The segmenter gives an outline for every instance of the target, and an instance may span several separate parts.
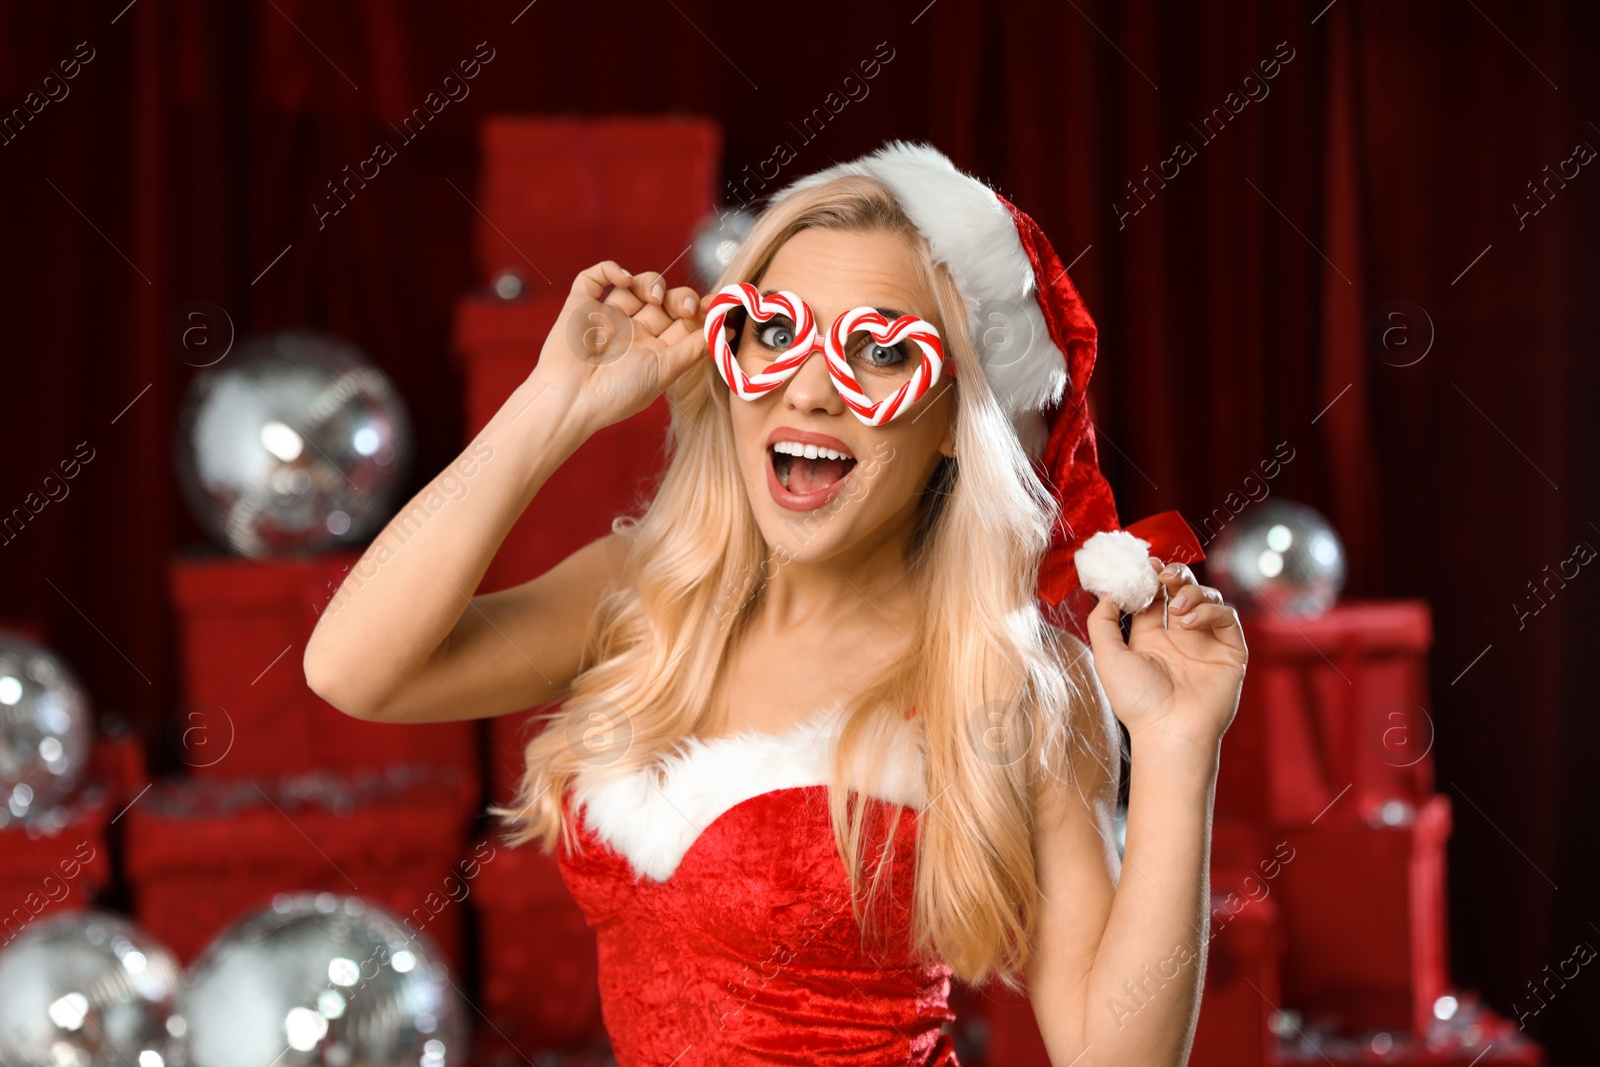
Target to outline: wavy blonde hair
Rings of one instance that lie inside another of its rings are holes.
[[[898,233],[914,247],[922,278],[934,294],[947,357],[956,368],[954,457],[943,460],[923,493],[909,568],[921,629],[905,636],[921,651],[872,681],[843,708],[829,786],[831,823],[849,878],[853,910],[865,936],[872,923],[866,912],[885,869],[878,862],[863,893],[865,814],[846,769],[881,764],[886,747],[872,742],[883,725],[913,706],[920,712],[924,796],[933,799],[918,820],[912,924],[913,952],[944,959],[958,978],[976,985],[993,976],[1015,989],[1030,954],[1039,893],[1033,839],[1036,794],[1048,776],[1067,781],[1063,740],[1083,687],[1062,664],[1080,645],[1043,620],[1034,593],[1038,566],[1056,516],[1055,500],[1039,479],[979,365],[967,325],[967,306],[950,275],[885,185],[871,178],[850,175],[791,195],[763,212],[717,285],[759,280],[783,242],[805,227]],[[524,775],[514,805],[489,808],[512,829],[503,838],[513,847],[538,837],[545,852],[574,838],[563,799],[577,772],[627,775],[651,765],[703,727],[721,665],[759,601],[769,553],[735,464],[728,391],[708,358],[672,385],[667,467],[652,500],[639,516],[619,518],[613,528],[630,534],[626,564],[595,612],[581,669],[563,705],[532,722]]]

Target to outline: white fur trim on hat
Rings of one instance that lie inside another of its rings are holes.
[[[1085,540],[1074,555],[1080,586],[1097,596],[1109,593],[1122,612],[1135,613],[1141,611],[1153,601],[1160,587],[1159,578],[1149,562],[1151,543],[1124,530],[1098,531]]]
[[[1040,409],[1058,402],[1067,382],[1067,360],[1053,342],[1038,303],[1036,278],[1011,214],[987,184],[958,170],[946,155],[928,144],[895,140],[871,153],[800,178],[771,195],[774,204],[791,194],[846,175],[866,175],[884,182],[929,244],[934,258],[948,268],[967,306],[968,327],[991,386],[1016,427],[1025,449],[1034,457],[1042,453],[1047,433]],[[984,342],[990,336],[1007,338],[992,351]]]

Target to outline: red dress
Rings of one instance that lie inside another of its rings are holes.
[[[951,1039],[940,1027],[954,1017],[948,1007],[950,969],[942,963],[918,964],[908,949],[917,819],[922,793],[911,734],[898,734],[895,777],[866,789],[872,811],[864,856],[886,856],[879,939],[864,941],[851,911],[846,876],[830,825],[826,781],[832,719],[803,725],[782,735],[742,734],[706,742],[693,738],[660,765],[662,770],[606,779],[602,767],[582,777],[566,797],[579,851],[557,850],[562,875],[598,939],[602,1012],[619,1067],[780,1064],[914,1064],[920,1067],[958,1067]],[[879,821],[896,807],[902,812],[889,850]]]

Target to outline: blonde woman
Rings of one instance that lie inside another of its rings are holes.
[[[1187,1059],[1204,967],[1210,815],[1220,740],[1236,708],[1248,652],[1234,611],[1159,544],[1119,533],[1082,402],[1093,355],[1093,323],[1033,221],[927,145],[898,143],[797,181],[772,197],[712,295],[601,262],[574,279],[565,314],[580,318],[601,301],[629,327],[599,351],[575,347],[568,321],[553,328],[531,373],[468,449],[482,460],[466,495],[452,501],[321,621],[304,657],[310,686],[349,715],[392,723],[494,716],[562,699],[526,744],[526,774],[515,804],[494,808],[509,841],[551,849],[599,941],[603,1015],[620,1065],[955,1063],[946,1007],[951,976],[1027,990],[1053,1064],[1179,1065]],[[636,414],[664,391],[671,404],[670,460],[649,507],[541,576],[514,588],[470,598],[501,540],[550,475],[596,430]],[[1120,752],[1119,718],[1132,742],[1125,856],[1113,841]],[[1076,550],[1096,530],[1138,546],[1129,569]],[[1064,594],[1094,569],[1104,596],[1075,617]],[[1089,645],[1061,625],[1082,621]],[[1133,615],[1125,644],[1119,603]]]

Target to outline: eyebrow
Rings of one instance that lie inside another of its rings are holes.
[[[887,307],[874,307],[876,311],[887,319],[894,320],[909,314],[909,313],[896,309]],[[760,295],[764,297],[770,297],[776,295],[778,290],[773,289],[762,291]]]

